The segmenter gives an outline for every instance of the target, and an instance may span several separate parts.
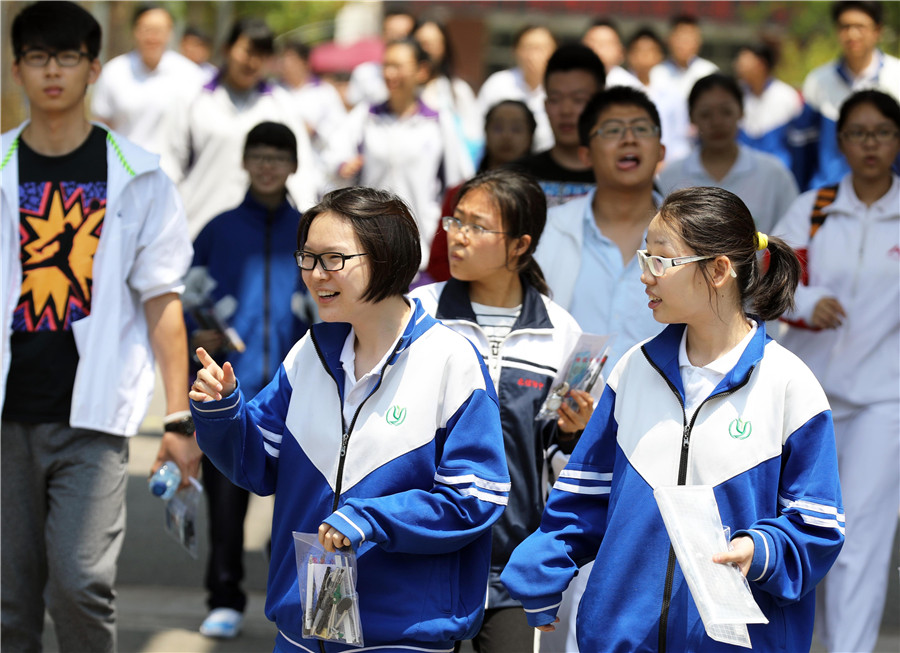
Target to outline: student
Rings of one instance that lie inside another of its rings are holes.
[[[634,252],[644,242],[647,226],[663,200],[653,189],[654,173],[667,151],[661,143],[659,116],[653,103],[641,91],[628,87],[613,87],[594,96],[585,108],[579,120],[580,155],[592,165],[597,187],[586,195],[550,210],[546,229],[535,256],[543,271],[554,300],[572,314],[582,328],[589,333],[613,335],[607,370],[634,344],[659,332],[659,325],[645,310],[640,294],[639,265]],[[568,651],[576,649],[575,609],[589,570],[585,570],[566,593],[560,615],[564,626],[543,638],[548,651]]]
[[[890,563],[900,499],[900,406],[898,362],[900,358],[900,277],[897,273],[900,256],[900,179],[890,168],[900,151],[900,107],[892,96],[872,89],[854,93],[842,104],[836,125],[840,148],[851,169],[838,185],[810,191],[797,198],[775,230],[796,249],[805,263],[804,282],[797,290],[797,305],[781,342],[809,365],[825,389],[834,417],[842,487],[847,514],[848,536],[844,549],[825,581],[817,621],[817,633],[829,651],[872,651],[876,644],[886,597],[889,574],[896,573]]]
[[[448,652],[457,641],[473,636],[481,622],[490,558],[490,529],[505,507],[510,488],[496,396],[485,365],[469,341],[426,314],[419,303],[403,297],[419,267],[419,239],[414,218],[400,198],[380,190],[356,187],[334,191],[301,217],[296,255],[305,284],[315,299],[321,319],[292,349],[270,383],[249,403],[239,389],[234,369],[227,361],[221,367],[202,349],[196,350],[204,366],[190,392],[201,448],[232,481],[260,495],[276,494],[266,614],[279,628],[275,651],[346,650],[342,647],[302,640],[303,623],[292,531],[317,534],[326,551],[349,545],[358,552],[357,581],[364,644],[368,647]]]
[[[61,651],[116,651],[115,581],[117,560],[124,539],[126,486],[128,479],[128,436],[136,434],[150,404],[158,362],[165,391],[165,430],[154,469],[167,459],[176,462],[187,486],[189,476],[197,476],[201,454],[194,440],[185,388],[187,369],[186,337],[179,294],[192,255],[183,210],[173,185],[158,166],[157,157],[86,118],[85,93],[100,74],[101,27],[88,11],[70,2],[37,2],[22,9],[12,23],[13,77],[28,99],[31,120],[1,136],[0,236],[3,283],[0,287],[2,372],[0,376],[2,515],[2,638],[4,650],[40,651],[46,603]]]
[[[504,100],[493,106],[488,112],[485,118],[485,148],[477,171],[479,174],[496,168],[503,167],[521,158],[531,151],[536,125],[534,116],[526,104],[518,100]],[[449,263],[447,248],[447,234],[441,222],[438,226],[432,241],[429,261],[426,271],[429,278],[434,281],[445,281],[450,278]],[[462,184],[446,190],[442,204],[442,216],[452,215]]]
[[[515,67],[493,73],[484,82],[479,90],[477,99],[483,113],[502,100],[509,99],[521,100],[527,104],[533,113],[537,122],[534,147],[535,151],[543,151],[553,146],[553,136],[544,107],[546,96],[543,84],[547,62],[557,47],[557,41],[549,29],[540,25],[526,25],[515,35],[514,42]]]
[[[750,212],[737,196],[720,188],[688,188],[669,195],[647,230],[646,249],[638,252],[650,313],[667,328],[659,335],[633,348],[615,366],[591,420],[550,495],[540,526],[513,554],[502,577],[512,596],[522,601],[530,624],[551,632],[561,592],[586,561],[596,560],[578,611],[578,650],[720,651],[730,648],[708,637],[674,553],[653,494],[654,488],[693,484],[713,486],[723,524],[731,528],[733,550],[715,553],[712,562],[738,565],[768,623],[747,625],[753,650],[807,651],[811,646],[816,584],[823,578],[842,548],[844,525],[831,414],[825,395],[809,368],[765,334],[765,322],[789,307],[801,272],[795,255],[782,240],[757,232]],[[768,252],[768,269],[764,275],[757,252]]]
[[[653,68],[650,73],[650,86],[675,88],[686,101],[693,86],[699,79],[717,71],[718,67],[713,63],[699,56],[702,43],[702,34],[697,18],[689,15],[677,15],[671,21],[668,39],[669,57],[664,61]]]
[[[719,72],[700,79],[694,86],[688,101],[691,121],[697,129],[699,144],[687,158],[669,163],[659,175],[658,183],[661,191],[666,194],[674,190],[695,186],[718,186],[737,194],[749,208],[759,230],[768,233],[798,195],[797,183],[791,173],[777,157],[739,143],[739,122],[743,114],[742,93],[735,79]]]
[[[639,297],[638,262],[634,252],[644,240],[646,229],[662,198],[653,191],[654,171],[666,153],[660,142],[659,117],[653,104],[643,93],[629,87],[613,87],[594,96],[583,111],[579,122],[580,156],[592,165],[597,187],[587,194],[549,211],[547,227],[535,256],[543,271],[554,300],[571,313],[586,332],[602,334],[617,333],[610,356],[609,367],[635,343],[657,333],[659,327],[645,311]]]
[[[274,50],[274,34],[262,19],[244,18],[233,23],[223,48],[224,64],[219,73],[186,104],[176,104],[168,114],[167,145],[162,153],[161,165],[178,186],[185,204],[191,238],[195,237],[211,218],[239,204],[248,185],[247,173],[242,166],[242,151],[246,135],[252,127],[263,121],[275,121],[290,126],[298,141],[299,169],[288,184],[291,195],[301,210],[315,203],[323,182],[309,139],[307,130],[289,95],[284,89],[269,83],[265,78]]]
[[[164,118],[176,97],[183,96],[185,101],[198,91],[209,76],[190,60],[169,48],[174,25],[172,15],[162,5],[138,4],[132,20],[132,33],[135,46],[134,50],[113,58],[103,68],[92,95],[91,111],[95,118],[111,127],[140,146],[157,154],[161,153],[165,143]]]
[[[595,52],[602,62],[606,73],[606,85],[611,87],[623,85],[641,89],[643,84],[636,76],[621,67],[625,59],[625,53],[618,26],[610,18],[601,18],[594,20],[582,36],[581,43],[590,48]]]
[[[425,310],[472,341],[488,365],[499,399],[506,454],[512,485],[507,509],[493,528],[492,562],[484,623],[472,642],[479,653],[533,650],[535,633],[524,618],[520,603],[510,598],[499,577],[514,547],[539,525],[545,494],[545,459],[561,449],[569,453],[591,414],[594,399],[587,392],[573,391],[577,412],[564,402],[555,421],[535,422],[535,417],[549,392],[554,376],[571,351],[581,330],[571,316],[551,300],[540,268],[532,256],[546,221],[546,202],[540,186],[530,176],[511,170],[499,169],[482,173],[464,184],[453,215],[442,218],[447,232],[451,280],[418,288],[410,296],[420,299]]]
[[[250,187],[241,205],[210,220],[194,241],[194,258],[186,282],[185,305],[212,307],[219,318],[235,330],[247,349],[239,352],[229,349],[221,331],[202,328],[187,314],[191,351],[200,346],[241,370],[242,390],[248,398],[254,396],[267,384],[294,343],[304,334],[311,319],[305,314],[306,297],[295,262],[293,242],[300,217],[286,190],[287,179],[297,171],[297,140],[286,125],[264,121],[250,130],[245,141],[243,163],[250,179]],[[201,634],[211,637],[233,638],[240,633],[247,596],[241,587],[243,576],[243,535],[249,492],[234,485],[204,456],[203,479],[208,508],[209,554],[205,580],[209,613],[200,628]]]
[[[576,197],[583,196],[594,186],[594,176],[589,162],[584,161],[579,155],[578,119],[587,102],[604,87],[605,79],[603,63],[591,49],[581,44],[573,43],[560,46],[548,60],[544,80],[546,113],[554,136],[554,143],[551,148],[523,158],[514,164],[519,169],[537,178],[546,194],[548,207],[556,206]]]
[[[452,117],[455,130],[473,162],[473,166],[484,146],[483,129],[483,119],[476,98],[469,84],[455,74],[455,58],[448,31],[445,25],[434,20],[426,20],[420,24],[414,32],[413,37],[428,55],[430,62],[428,78],[422,89],[421,98],[425,104]]]
[[[772,75],[776,62],[775,50],[768,43],[741,46],[734,63],[735,74],[741,85],[743,93],[743,116],[740,122],[739,141],[753,148],[777,156],[786,167],[792,170],[792,150],[788,138],[790,124],[802,113],[803,99],[796,89]]]
[[[804,81],[802,92],[805,103],[803,114],[796,120],[790,138],[798,149],[794,154],[795,174],[802,190],[838,184],[849,170],[847,161],[843,158],[835,124],[843,101],[853,92],[873,88],[892,95],[896,99],[900,99],[897,81],[900,77],[900,59],[885,53],[878,48],[883,26],[883,6],[881,2],[864,0],[846,0],[832,3],[831,15],[842,53],[839,59],[820,66],[809,73]]]
[[[419,44],[412,39],[390,42],[385,49],[383,70],[389,94],[388,102],[377,105],[360,105],[354,108],[340,128],[335,132],[323,159],[334,183],[341,185],[355,184],[388,190],[397,194],[409,204],[416,219],[422,241],[423,269],[426,264],[432,236],[440,218],[443,191],[471,176],[474,168],[453,126],[452,117],[425,105],[418,97],[419,86],[427,79],[429,58]]]
[[[388,100],[388,91],[385,83],[381,61],[367,61],[356,66],[351,73],[346,92],[346,101],[350,107],[360,104],[378,105]],[[382,22],[382,43],[385,45],[391,42],[411,38],[417,24],[416,18],[411,14],[405,11],[396,10],[385,12]]]

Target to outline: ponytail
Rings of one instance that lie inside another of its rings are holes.
[[[550,296],[550,291],[540,266],[533,256],[528,255],[527,261],[520,260],[520,275],[522,279],[543,295]]]
[[[753,265],[755,278],[750,281],[744,295],[756,314],[763,320],[773,320],[794,307],[794,294],[800,280],[801,270],[800,263],[793,249],[782,239],[769,235],[766,251],[767,266]]]

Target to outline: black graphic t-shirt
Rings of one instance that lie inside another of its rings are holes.
[[[22,268],[21,293],[14,312],[10,367],[3,413],[3,419],[30,422],[68,422],[78,355],[71,324],[90,315],[94,256],[98,245],[106,209],[107,177],[105,130],[95,126],[86,141],[72,153],[57,157],[43,156],[33,151],[20,139],[18,147],[20,260]]]
[[[587,194],[595,185],[593,169],[581,170],[571,170],[560,165],[551,157],[550,150],[524,157],[510,164],[509,167],[528,173],[535,177],[544,191],[546,197],[548,209],[562,204],[570,200]]]

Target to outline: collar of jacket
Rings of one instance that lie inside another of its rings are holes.
[[[349,323],[336,323],[319,322],[311,326],[312,335],[317,348],[328,368],[342,384],[343,370],[340,359],[341,352],[351,328]],[[413,299],[413,314],[400,338],[393,355],[388,361],[388,365],[394,364],[401,353],[430,328],[437,324],[437,320],[426,313],[418,299]]]
[[[451,277],[446,283],[439,299],[436,314],[436,319],[457,320],[463,320],[476,323],[476,317],[468,293],[469,283]],[[523,291],[522,309],[513,327],[513,331],[522,328],[543,328],[552,329],[553,326],[540,293],[530,284],[525,279],[520,277]]]
[[[287,213],[296,210],[290,198],[289,194],[286,194],[284,200],[272,211],[268,208],[260,203],[252,194],[251,190],[248,190],[241,204],[241,208],[262,221],[266,221],[270,214],[276,219],[283,217]]]
[[[670,324],[658,335],[645,343],[641,348],[648,359],[668,380],[679,392],[682,402],[686,399],[680,372],[678,356],[681,339],[687,325],[681,324]],[[759,318],[751,315],[758,325],[756,333],[742,354],[738,362],[725,376],[712,393],[716,394],[727,391],[744,382],[763,357],[765,345],[772,338],[765,332],[765,322]]]

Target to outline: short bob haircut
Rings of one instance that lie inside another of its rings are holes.
[[[655,105],[643,91],[627,86],[613,86],[594,95],[585,107],[578,121],[578,127],[579,139],[582,146],[588,147],[590,143],[591,133],[597,121],[602,113],[612,106],[632,106],[645,110],[652,122],[659,128],[659,137],[663,136],[659,114]]]
[[[284,124],[268,121],[264,121],[256,125],[248,132],[244,146],[243,154],[246,158],[248,151],[255,147],[266,146],[274,148],[290,154],[294,162],[297,163],[297,142],[294,132]]]
[[[230,49],[243,35],[249,39],[252,52],[267,56],[275,53],[274,33],[263,19],[250,17],[240,19],[234,22],[225,41],[225,48]]]
[[[841,132],[851,112],[858,106],[865,104],[869,104],[875,107],[884,117],[893,122],[896,128],[900,131],[900,106],[893,97],[883,92],[872,89],[867,89],[855,93],[849,96],[841,106],[836,127],[837,133]]]
[[[27,48],[45,49],[54,51],[69,50],[80,50],[84,46],[91,61],[97,59],[100,50],[102,29],[96,19],[82,7],[72,2],[36,2],[21,10],[12,22],[11,37],[15,61],[18,62],[23,51]]]
[[[326,194],[321,202],[304,213],[299,223],[297,241],[298,249],[304,249],[311,223],[319,216],[328,213],[334,214],[349,222],[365,253],[370,269],[370,280],[362,299],[368,302],[375,303],[393,296],[402,296],[408,292],[410,284],[417,273],[421,262],[421,247],[418,227],[410,209],[404,201],[390,192],[366,187],[352,187],[332,191]]]

